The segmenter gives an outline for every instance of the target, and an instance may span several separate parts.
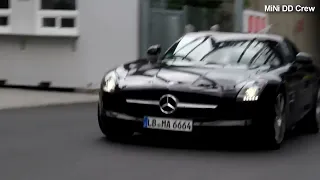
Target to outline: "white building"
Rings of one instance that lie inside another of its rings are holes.
[[[1,0],[0,5],[0,80],[5,81],[11,85],[27,85],[36,86],[43,82],[49,82],[53,86],[60,87],[85,88],[91,85],[97,87],[106,69],[111,68],[126,61],[134,59],[138,57],[139,9],[139,0],[29,0]]]
[[[37,86],[41,84],[46,84],[52,87],[75,88],[97,88],[105,71],[123,63],[134,60],[143,55],[149,45],[160,43],[166,48],[183,34],[184,25],[190,22],[195,24],[198,29],[209,28],[215,23],[217,15],[213,8],[195,7],[189,8],[183,4],[182,0],[176,4],[170,4],[168,0],[0,0],[0,82],[8,85]],[[211,18],[205,19],[209,12]]]

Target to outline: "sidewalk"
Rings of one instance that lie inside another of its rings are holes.
[[[19,108],[28,107],[33,107],[53,105],[66,104],[82,103],[93,102],[98,102],[98,94],[90,94],[71,92],[50,92],[44,91],[28,90],[18,89],[4,88],[0,88],[0,110],[3,109]]]

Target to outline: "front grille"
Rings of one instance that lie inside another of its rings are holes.
[[[108,110],[126,114],[132,116],[143,118],[145,116],[166,117],[175,118],[179,118],[192,119],[199,122],[202,122],[218,120],[232,120],[246,118],[252,113],[252,108],[247,107],[242,104],[238,104],[233,97],[219,97],[210,95],[200,94],[195,94],[179,92],[180,93],[166,91],[154,90],[147,92],[143,91],[132,93],[134,92],[126,93],[110,94],[104,95],[103,101],[104,103],[104,108]],[[198,104],[204,104],[217,105],[217,108],[210,108],[212,109],[204,108],[198,108],[190,107],[186,108],[178,107],[173,113],[168,115],[162,112],[158,103],[161,97],[166,94],[171,94],[177,97],[180,103],[190,103],[195,105]],[[131,99],[146,101],[152,101],[154,104],[132,103],[128,103],[125,101]],[[248,110],[250,112],[245,112]]]
[[[207,119],[209,117],[218,117],[218,111],[213,109],[201,109],[181,108],[177,108],[177,110],[171,114],[168,115],[163,113],[160,109],[160,107],[156,105],[152,105],[134,104],[127,104],[125,109],[122,109],[126,112],[122,112],[133,116],[139,117],[148,116],[164,117],[181,118],[203,119]]]
[[[161,89],[157,90],[151,90],[131,91],[125,91],[121,94],[127,99],[131,99],[148,100],[159,101],[162,96],[168,94],[170,94],[176,97],[179,101],[180,102],[188,103],[203,104],[214,104],[216,105],[220,103],[221,97],[219,97],[219,95],[214,96],[208,93],[208,94],[196,92],[197,91],[191,92],[178,91],[170,90],[164,90]]]
[[[126,103],[125,107],[121,108],[124,111],[121,113],[126,113],[126,114],[138,117],[149,116],[163,117],[182,118],[188,118],[197,119],[200,121],[204,121],[204,119],[208,119],[215,120],[212,118],[218,118],[220,117],[218,109],[213,109],[191,108],[193,107],[183,108],[179,107],[178,109],[171,114],[168,115],[162,112],[158,103],[161,97],[167,94],[173,95],[180,103],[199,104],[206,105],[204,104],[211,105],[218,105],[221,98],[218,96],[214,96],[202,93],[196,92],[190,92],[178,91],[163,89],[151,89],[153,90],[126,91],[122,92],[123,96],[127,99],[132,99],[146,101],[150,100],[155,104],[131,103]]]

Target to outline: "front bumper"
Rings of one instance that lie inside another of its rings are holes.
[[[141,117],[136,117],[121,113],[110,111],[105,111],[104,116],[106,118],[101,118],[105,121],[107,121],[112,124],[120,124],[124,126],[129,126],[133,128],[138,131],[142,129],[143,127],[143,118]],[[202,127],[246,127],[252,125],[252,120],[250,119],[243,119],[239,120],[218,120],[201,122],[193,121],[193,127],[194,129],[198,129]],[[193,119],[188,119],[191,120]]]
[[[193,120],[193,129],[200,129],[204,127],[243,127],[260,125],[265,123],[269,118],[267,109],[269,105],[270,98],[262,96],[258,101],[248,102],[236,101],[235,96],[221,96],[220,99],[213,99],[217,96],[212,97],[208,95],[202,97],[200,102],[198,94],[191,94],[183,96],[180,93],[174,94],[177,98],[185,100],[181,102],[193,103],[197,105],[200,103],[213,105],[217,105],[217,108],[179,107],[172,115],[167,115],[160,111],[159,104],[135,103],[134,104],[126,101],[129,99],[140,99],[146,101],[151,100],[150,96],[144,99],[140,97],[141,93],[132,93],[133,95],[138,94],[139,98],[128,96],[130,95],[123,96],[123,93],[113,93],[111,94],[102,92],[100,95],[100,110],[102,118],[109,123],[121,126],[134,127],[134,129],[143,129],[143,117],[146,116],[164,118],[184,120]],[[153,92],[154,93],[150,93],[154,99],[160,99],[157,94]],[[163,94],[169,94],[162,92],[158,94],[160,96]],[[195,103],[191,101],[190,97],[194,99]],[[185,98],[189,96],[189,100]]]

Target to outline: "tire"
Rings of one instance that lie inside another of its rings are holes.
[[[115,141],[124,141],[129,139],[134,133],[135,132],[131,129],[127,127],[128,128],[122,128],[124,127],[122,126],[117,126],[117,124],[109,122],[107,117],[100,113],[100,107],[98,104],[98,124],[101,131],[106,137],[108,140]],[[122,127],[121,129],[115,127]]]
[[[316,100],[314,101],[311,109],[306,116],[302,119],[300,127],[301,128],[300,130],[304,133],[311,134],[315,134],[319,132],[319,125],[320,101],[320,90],[318,86],[316,95],[314,99]],[[318,112],[317,110],[318,108]]]
[[[280,149],[281,145],[284,140],[285,135],[286,131],[286,116],[287,112],[286,99],[283,92],[282,94],[281,92],[276,95],[275,101],[271,104],[273,105],[270,109],[266,110],[268,111],[268,116],[265,122],[265,123],[255,130],[258,130],[257,134],[258,133],[262,139],[261,143],[263,147],[267,149],[274,150]]]

